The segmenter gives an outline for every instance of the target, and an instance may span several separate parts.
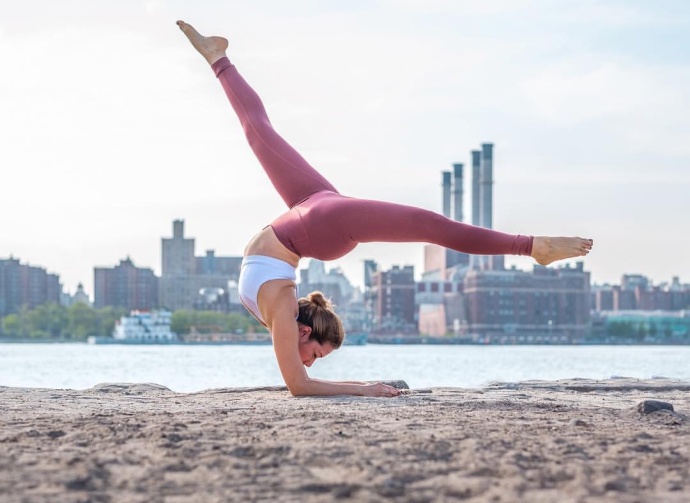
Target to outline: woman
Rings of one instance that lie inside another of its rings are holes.
[[[577,238],[536,237],[506,234],[457,222],[427,210],[377,201],[356,199],[343,196],[273,130],[260,99],[232,65],[225,54],[229,43],[223,37],[203,37],[190,25],[178,20],[178,25],[194,47],[207,61],[220,81],[243,128],[250,146],[278,192],[290,209],[251,239],[245,250],[239,282],[240,298],[249,312],[270,330],[279,367],[289,391],[294,395],[338,395],[397,396],[399,390],[381,383],[333,382],[309,378],[304,367],[310,367],[317,358],[323,358],[342,345],[344,330],[341,322],[321,293],[315,292],[304,298],[296,299],[296,270],[300,258],[310,257],[326,261],[342,257],[362,242],[428,242],[467,253],[486,255],[503,254],[530,255],[542,266],[560,259],[586,255],[592,247],[592,240]]]

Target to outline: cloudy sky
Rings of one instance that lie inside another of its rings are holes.
[[[179,0],[38,0],[5,2],[0,21],[0,127],[2,170],[0,177],[0,258],[15,257],[59,274],[69,292],[81,281],[92,294],[93,266],[113,266],[127,256],[160,274],[160,238],[172,234],[172,219],[184,218],[187,235],[196,238],[198,255],[211,248],[219,255],[240,255],[249,238],[285,209],[250,152],[218,82],[173,23],[185,19],[206,34],[220,34],[230,38],[230,57],[263,98],[275,128],[344,193],[441,209],[441,172],[456,162],[470,163],[470,151],[486,141],[495,143],[494,227],[510,233],[593,236],[596,247],[584,263],[596,282],[618,282],[623,273],[642,273],[661,283],[677,276],[690,283],[690,55],[690,5],[686,1],[424,0],[277,0],[192,2]],[[372,257],[383,265],[412,264],[421,271],[422,245],[369,244],[336,262],[355,283],[362,284],[362,260]],[[509,260],[520,268],[532,267],[529,258]],[[469,217],[469,186],[465,191]]]

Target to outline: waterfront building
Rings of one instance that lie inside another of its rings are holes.
[[[464,297],[464,278],[468,268],[462,267],[460,268],[447,270],[448,276],[446,280],[431,279],[425,275],[420,282],[415,283],[415,303],[418,314],[418,328],[420,334],[428,336],[443,336],[451,333],[457,337],[465,334],[467,323],[467,316]]]
[[[673,311],[659,310],[624,310],[622,311],[603,311],[595,314],[597,321],[596,325],[597,329],[592,338],[601,343],[646,344],[690,344],[690,310]]]
[[[111,268],[103,267],[94,267],[94,307],[101,308],[108,306],[123,308],[130,310],[149,310],[159,307],[159,287],[158,278],[150,268],[137,268],[128,256],[116,266]]]
[[[48,272],[43,268],[20,263],[20,260],[11,257],[7,259],[0,259],[0,317],[19,312],[22,307],[32,309],[40,305],[50,303],[59,303],[62,291],[59,276]]]
[[[173,225],[173,238],[161,238],[162,272],[160,282],[160,305],[172,310],[202,308],[208,296],[201,291],[209,292],[213,289],[222,289],[228,300],[215,296],[216,300],[220,299],[225,309],[232,309],[232,301],[233,297],[229,295],[229,284],[237,285],[242,257],[226,257],[216,256],[214,250],[208,250],[204,256],[195,257],[195,239],[184,237],[184,220],[174,220]]]
[[[634,310],[657,311],[677,311],[690,309],[690,285],[681,284],[678,277],[673,277],[670,284],[666,283],[655,285],[647,277],[637,274],[627,274],[622,277],[620,285],[594,285],[592,292],[592,309],[596,311],[630,311]]]
[[[468,338],[476,342],[499,343],[571,343],[584,341],[589,331],[590,325],[590,273],[584,270],[583,262],[577,262],[575,267],[548,268],[535,265],[532,273],[515,269],[503,270],[473,270],[466,275],[464,283],[464,297],[466,304]]]
[[[590,286],[589,273],[585,271],[580,261],[575,267],[549,268],[537,266],[531,272],[514,269],[485,269],[457,270],[444,281],[423,279],[416,284],[416,301],[418,308],[419,332],[423,335],[437,336],[450,335],[464,337],[473,342],[499,343],[527,343],[531,342],[568,343],[582,341],[590,331]]]
[[[613,287],[608,284],[603,285],[593,285],[591,292],[591,309],[594,311],[609,311],[613,310]]]
[[[399,332],[416,333],[415,291],[414,274],[414,267],[408,265],[402,267],[395,265],[389,270],[373,272],[371,279],[372,285],[367,294],[372,316],[373,331],[384,333],[392,333]]]

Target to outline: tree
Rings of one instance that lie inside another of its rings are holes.
[[[61,338],[65,336],[68,322],[67,309],[63,306],[56,304],[43,304],[26,313],[26,317],[28,325],[32,338]]]
[[[18,338],[28,337],[28,332],[25,331],[21,318],[18,314],[11,314],[3,317],[3,332],[7,337]]]
[[[67,337],[77,339],[83,339],[90,335],[94,335],[99,333],[99,322],[96,310],[85,304],[81,303],[76,303],[69,307],[68,314]]]
[[[127,314],[127,310],[123,308],[118,308],[109,306],[97,310],[98,327],[96,331],[89,335],[111,336],[113,332],[116,322],[123,316]]]
[[[193,326],[199,332],[206,333],[218,331],[225,332],[233,332],[240,331],[244,332],[255,331],[265,331],[265,328],[261,325],[253,318],[248,315],[237,313],[232,313],[226,314],[213,311],[176,310],[172,315],[171,326],[171,330],[179,335],[184,335],[189,334]]]
[[[185,310],[178,310],[173,312],[171,318],[171,331],[179,335],[188,334],[193,323],[193,311]]]

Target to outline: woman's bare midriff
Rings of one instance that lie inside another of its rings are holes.
[[[278,239],[271,226],[269,225],[256,234],[249,242],[245,248],[244,253],[245,256],[254,255],[262,255],[282,260],[297,268],[300,257],[285,247]]]

